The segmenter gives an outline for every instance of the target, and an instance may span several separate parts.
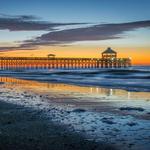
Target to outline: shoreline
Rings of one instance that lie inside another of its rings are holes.
[[[49,91],[49,96],[46,89],[42,88],[45,90],[40,92],[41,89],[41,84],[39,85],[40,89],[36,90],[35,85],[30,87],[28,84],[24,89],[22,83],[20,86],[14,83],[10,84],[2,84],[0,91],[2,93],[0,99],[3,101],[14,104],[20,105],[20,107],[26,107],[31,109],[35,111],[39,111],[41,115],[44,115],[47,119],[51,121],[55,124],[59,126],[64,126],[67,128],[67,132],[78,134],[83,137],[87,140],[94,141],[97,143],[102,142],[106,144],[111,145],[118,148],[124,147],[123,150],[130,149],[135,150],[141,146],[145,150],[148,145],[149,140],[148,139],[150,136],[147,132],[149,129],[150,122],[149,121],[149,117],[146,121],[144,118],[140,119],[140,118],[134,116],[134,113],[140,116],[146,111],[140,111],[139,107],[134,107],[134,110],[129,111],[125,110],[126,115],[122,114],[120,110],[116,110],[121,113],[116,114],[111,111],[110,112],[111,108],[116,109],[112,104],[115,103],[107,102],[109,103],[98,101],[101,98],[96,98],[93,96],[89,97],[85,97],[85,95],[80,94],[76,92],[72,92],[68,93],[62,90],[62,91],[58,90],[58,91],[53,90]],[[105,99],[105,101],[111,100],[110,97],[106,97],[110,99]],[[102,101],[105,97],[101,96]],[[136,138],[140,136],[142,136],[140,139]],[[94,104],[94,99],[97,102]],[[119,104],[119,109],[122,106]],[[99,103],[101,105],[96,105]],[[130,136],[133,134],[135,136]],[[144,145],[140,144],[144,143]]]

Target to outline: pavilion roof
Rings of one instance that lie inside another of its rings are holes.
[[[114,54],[118,53],[116,52],[109,47],[104,51],[103,50],[102,54],[111,53],[116,53]]]
[[[48,56],[55,56],[55,54],[48,54]]]

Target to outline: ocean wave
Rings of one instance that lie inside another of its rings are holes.
[[[0,76],[8,76],[25,79],[32,80],[42,81],[47,82],[61,82],[69,84],[74,84],[90,86],[102,86],[112,88],[117,88],[124,89],[132,91],[150,91],[150,66],[148,67],[149,66],[143,67],[144,66],[140,67],[136,67],[120,69],[121,68],[111,69],[89,69],[81,70],[82,69],[75,70],[55,70],[46,70],[42,69],[36,70],[33,69],[29,70],[1,70],[0,72]]]

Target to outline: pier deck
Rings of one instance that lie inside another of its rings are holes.
[[[0,69],[4,69],[23,68],[27,69],[34,68],[39,69],[37,68],[49,69],[53,68],[57,69],[74,69],[83,68],[81,69],[90,68],[115,68],[130,67],[131,65],[131,60],[128,58],[115,58],[111,59],[97,58],[57,58],[39,57],[0,57]]]

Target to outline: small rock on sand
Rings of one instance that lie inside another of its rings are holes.
[[[78,113],[87,111],[84,109],[78,108],[76,109],[75,109],[71,112],[77,112]]]
[[[115,124],[115,122],[113,122],[111,118],[105,118],[105,117],[100,120],[104,123],[111,124]]]
[[[139,123],[134,122],[130,122],[126,124],[129,126],[134,126],[138,124]]]
[[[133,111],[142,111],[140,112],[144,111],[144,109],[140,107],[121,107],[120,110]]]

